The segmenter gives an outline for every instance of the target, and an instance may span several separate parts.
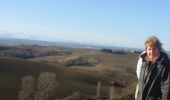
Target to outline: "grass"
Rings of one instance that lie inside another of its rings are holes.
[[[8,100],[12,99],[13,100],[17,100],[17,96],[19,91],[21,87],[20,86],[21,79],[23,76],[30,75],[34,76],[36,79],[40,73],[43,72],[52,72],[56,73],[57,81],[59,82],[59,86],[57,90],[57,96],[55,97],[61,98],[70,95],[75,92],[78,91],[85,93],[92,94],[90,95],[95,95],[97,81],[101,81],[106,84],[110,78],[108,77],[102,76],[102,75],[98,73],[94,73],[86,71],[76,70],[62,67],[58,66],[55,66],[47,64],[30,61],[20,59],[8,58],[0,58],[0,81],[1,79],[0,86],[0,99],[3,100]],[[88,90],[91,89],[90,91]],[[95,83],[96,81],[96,85]]]
[[[59,85],[56,91],[56,98],[64,98],[70,96],[76,92],[89,95],[90,96],[95,97],[96,93],[97,81],[101,81],[102,96],[108,96],[109,92],[110,85],[110,81],[114,81],[117,85],[115,87],[115,97],[119,98],[128,98],[134,94],[136,86],[136,77],[135,72],[138,54],[131,54],[127,53],[123,55],[119,54],[108,53],[104,53],[99,51],[87,49],[69,49],[65,48],[47,47],[47,48],[36,46],[31,47],[31,48],[38,51],[39,50],[46,54],[45,56],[31,59],[27,60],[16,58],[12,58],[0,57],[0,100],[17,100],[18,93],[21,88],[21,81],[22,77],[29,75],[33,76],[37,80],[38,76],[43,72],[52,72],[56,74],[56,79]],[[46,52],[52,51],[54,50],[67,51],[71,51],[71,54],[58,55],[54,55],[50,56]],[[89,63],[83,67],[79,65],[67,67],[66,64],[69,61],[80,61]],[[26,47],[23,48],[30,48],[30,46]],[[15,48],[21,48],[16,46]]]

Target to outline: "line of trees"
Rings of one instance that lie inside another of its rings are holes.
[[[105,53],[109,53],[120,54],[126,54],[127,52],[123,50],[118,50],[106,49],[101,49],[100,51]]]

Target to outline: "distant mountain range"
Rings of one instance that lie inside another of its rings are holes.
[[[102,46],[94,45],[86,44],[74,42],[69,42],[59,41],[55,42],[45,41],[36,40],[24,39],[10,38],[0,38],[0,45],[34,45],[49,46],[63,46],[77,48],[95,48],[93,49],[97,48],[96,49],[105,47],[106,46]]]
[[[13,33],[4,31],[0,31],[0,42],[1,46],[3,44],[26,44],[31,45],[29,44],[34,45],[34,44],[39,45],[47,45],[54,46],[58,45],[72,47],[84,48],[88,48],[99,49],[104,48],[113,49],[111,48],[117,49],[134,50],[140,50],[142,49],[134,48],[122,47],[111,45],[103,45],[95,43],[87,42],[77,42],[69,40],[65,40],[58,38],[56,40],[56,36],[54,40],[53,36],[44,35],[42,34],[43,35],[24,33]]]
[[[115,46],[111,46],[97,45],[89,44],[85,43],[71,42],[65,41],[67,42],[63,41],[58,41],[54,42],[48,41],[32,40],[28,39],[20,39],[13,37],[8,38],[7,36],[6,38],[4,34],[3,38],[1,35],[0,38],[0,45],[35,45],[50,46],[62,46],[74,48],[83,48],[96,49],[100,49],[104,48],[111,49],[131,50],[135,50],[137,51],[142,49],[135,48],[119,47]]]

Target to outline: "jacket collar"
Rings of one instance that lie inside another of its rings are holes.
[[[161,51],[159,57],[154,61],[157,63],[158,63],[162,62],[165,57],[166,59],[167,54],[166,56],[166,53],[162,52]],[[139,57],[143,59],[141,60],[146,62],[150,60],[148,59],[146,51],[144,51],[144,53],[143,51]]]

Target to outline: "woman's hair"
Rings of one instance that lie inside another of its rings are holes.
[[[155,46],[161,51],[162,51],[162,44],[159,39],[155,36],[150,36],[150,38],[149,36],[145,42],[145,50],[146,50],[148,46],[152,46],[150,47]]]

